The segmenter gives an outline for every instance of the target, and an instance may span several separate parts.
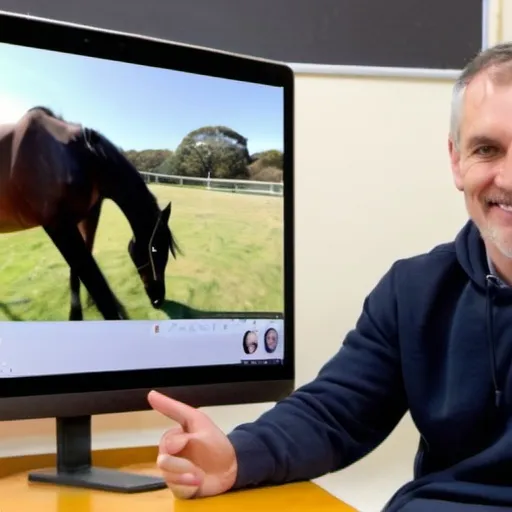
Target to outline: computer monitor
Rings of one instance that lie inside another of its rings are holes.
[[[293,72],[284,64],[153,39],[4,12],[0,14],[0,352],[0,420],[56,418],[57,467],[31,472],[28,480],[125,492],[163,488],[163,479],[91,467],[91,415],[149,409],[147,393],[154,388],[194,406],[276,401],[290,393],[294,385]]]

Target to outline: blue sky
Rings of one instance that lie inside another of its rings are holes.
[[[185,135],[191,131],[205,125],[225,125],[235,130],[248,139],[250,153],[271,149],[283,150],[283,94],[280,88],[128,64],[15,46],[0,43],[0,123],[14,121],[34,104],[48,106],[68,120],[96,128],[124,149],[175,149]]]

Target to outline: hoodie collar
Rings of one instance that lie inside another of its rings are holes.
[[[487,287],[490,275],[492,277],[492,281],[495,287],[507,292],[512,293],[512,287],[507,284],[498,274],[487,252],[479,230],[472,220],[469,220],[460,231],[456,237],[455,242],[455,248],[457,260],[468,277],[479,287],[484,291]]]
[[[506,282],[502,280],[495,268],[487,252],[486,253],[487,264],[489,269],[489,274],[491,275],[495,278],[495,282],[498,287],[503,288],[509,288],[509,286]]]

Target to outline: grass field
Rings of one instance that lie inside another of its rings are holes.
[[[239,311],[283,311],[283,249],[282,198],[226,193],[164,185],[150,185],[161,206],[172,200],[170,225],[184,253],[175,260],[170,256],[166,274],[167,302],[162,310],[156,311],[151,307],[138,275],[128,255],[127,246],[131,233],[129,225],[117,206],[109,201],[104,204],[94,250],[95,257],[115,294],[124,304],[131,319],[191,318],[204,312]],[[67,320],[69,309],[69,269],[58,251],[41,228],[23,232],[0,235],[0,320]],[[86,293],[82,285],[82,300],[86,319],[101,319],[94,306],[87,307]]]

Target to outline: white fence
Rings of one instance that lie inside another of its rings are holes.
[[[242,180],[237,180],[210,178],[189,177],[173,175],[159,174],[144,172],[139,172],[143,176],[146,183],[154,183],[184,186],[204,186],[204,188],[212,190],[221,190],[236,193],[256,194],[278,196],[283,196],[283,183]]]

